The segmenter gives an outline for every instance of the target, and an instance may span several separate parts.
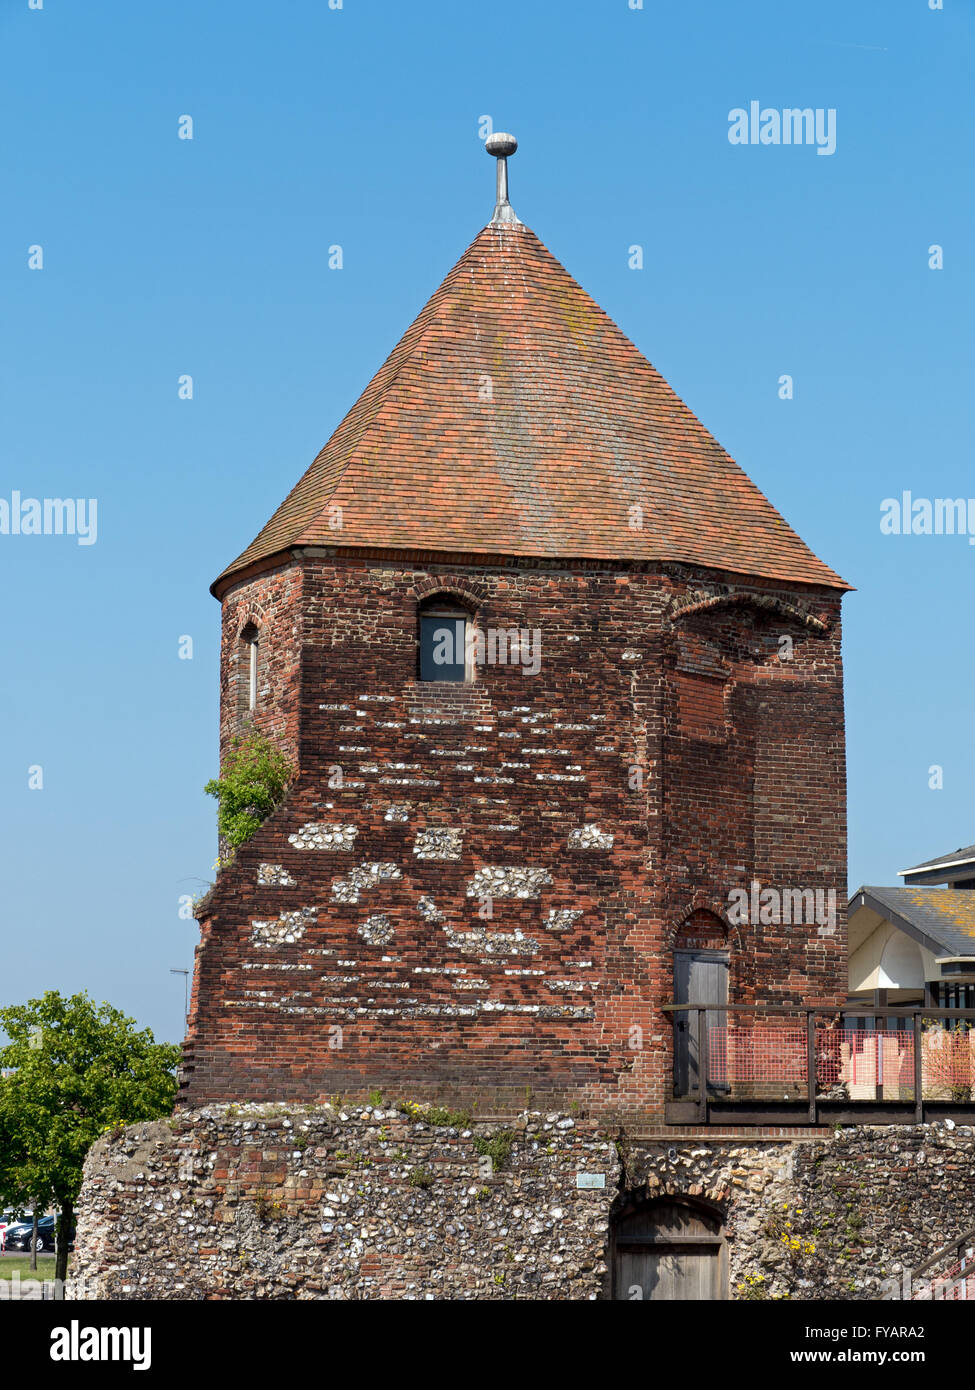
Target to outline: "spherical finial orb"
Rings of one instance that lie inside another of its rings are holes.
[[[518,147],[518,143],[515,137],[508,133],[496,132],[487,137],[485,144],[486,151],[491,155],[497,158],[506,157],[515,153]]]

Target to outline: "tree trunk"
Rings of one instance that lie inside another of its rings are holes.
[[[62,1296],[63,1298],[63,1285],[67,1275],[69,1234],[71,1228],[73,1224],[73,1208],[69,1203],[62,1207],[57,1222],[55,1281],[61,1281]]]
[[[31,1271],[36,1271],[37,1267],[37,1251],[38,1219],[37,1204],[35,1204],[32,1220],[31,1252],[30,1259],[30,1267]]]

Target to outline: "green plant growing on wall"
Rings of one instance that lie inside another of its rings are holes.
[[[258,1221],[263,1224],[270,1220],[279,1218],[283,1211],[282,1204],[271,1200],[266,1192],[262,1189],[255,1196],[253,1205]]]
[[[464,1129],[470,1124],[472,1117],[468,1111],[456,1111],[440,1106],[429,1106],[402,1100],[396,1103],[396,1109],[413,1119],[437,1127]]]
[[[804,1209],[800,1207],[792,1208],[785,1202],[780,1212],[773,1212],[764,1223],[763,1232],[785,1250],[794,1267],[802,1256],[810,1256],[816,1253],[816,1244],[802,1235],[800,1228],[807,1223],[800,1220],[804,1215]]]
[[[624,1128],[621,1126],[614,1141],[616,1153],[622,1169],[624,1178],[628,1184],[632,1184],[632,1171],[631,1167],[632,1149]]]
[[[231,863],[237,849],[253,836],[262,823],[284,800],[294,770],[283,753],[264,735],[253,731],[235,740],[227,757],[220,778],[207,781],[204,792],[216,798],[218,805],[217,819],[220,844],[219,868]]]
[[[736,1286],[736,1292],[739,1299],[749,1301],[769,1300],[774,1301],[789,1300],[791,1295],[787,1292],[779,1293],[772,1293],[765,1274],[758,1272],[747,1274]]]
[[[491,1158],[493,1171],[499,1171],[505,1168],[509,1162],[514,1136],[511,1131],[499,1131],[489,1138],[475,1137],[473,1141],[475,1150],[479,1156]]]

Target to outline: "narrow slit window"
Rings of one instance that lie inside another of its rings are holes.
[[[260,637],[258,628],[252,623],[246,626],[241,633],[240,642],[240,662],[238,678],[239,684],[239,707],[242,713],[251,713],[256,711],[258,700],[259,656]]]
[[[248,668],[248,709],[252,711],[256,708],[257,700],[258,660],[258,639],[256,635],[249,641]]]

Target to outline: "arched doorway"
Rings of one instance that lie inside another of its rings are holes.
[[[727,1251],[721,1214],[712,1204],[677,1195],[649,1198],[644,1192],[631,1195],[614,1219],[611,1236],[612,1299],[626,1301],[659,1301],[722,1300],[728,1297]]]

